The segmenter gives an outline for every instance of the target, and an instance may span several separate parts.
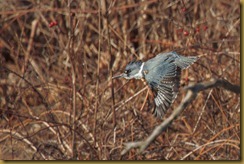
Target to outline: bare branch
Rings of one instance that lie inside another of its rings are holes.
[[[231,84],[231,83],[224,79],[215,79],[213,78],[209,81],[200,83],[190,86],[188,86],[184,89],[189,89],[194,91],[195,92],[203,91],[204,90],[215,87],[222,87],[227,90],[228,90],[237,94],[240,94],[240,86]]]
[[[173,112],[170,116],[154,129],[152,133],[143,141],[139,141],[126,143],[124,144],[125,146],[124,150],[120,153],[123,155],[126,154],[130,149],[135,148],[139,148],[139,153],[140,153],[146,149],[162,132],[166,130],[167,127],[171,124],[173,120],[177,118],[181,113],[196,97],[198,93],[198,92],[209,89],[209,88],[218,87],[222,87],[226,89],[235,93],[240,94],[240,86],[234,85],[225,80],[217,79],[210,79],[212,80],[208,81],[189,86],[188,86],[183,89],[187,90],[187,93],[185,97],[180,104]]]

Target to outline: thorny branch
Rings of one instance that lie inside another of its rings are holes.
[[[170,116],[154,129],[152,133],[144,140],[143,141],[129,142],[124,144],[125,146],[124,150],[121,152],[121,156],[127,153],[130,149],[134,148],[138,148],[140,153],[144,151],[163,131],[167,129],[167,127],[171,124],[173,120],[177,118],[181,113],[196,97],[198,93],[198,92],[209,89],[210,88],[218,87],[222,87],[227,90],[228,90],[237,94],[240,94],[240,86],[231,84],[227,80],[221,79],[213,79],[213,78],[209,81],[203,82],[188,86],[184,88],[187,92],[186,96],[185,97],[180,104],[173,112]]]

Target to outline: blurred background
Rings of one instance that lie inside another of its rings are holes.
[[[180,94],[165,116],[166,119],[180,103],[185,94],[183,87],[192,84],[208,80],[212,78],[225,79],[233,84],[240,85],[240,1],[220,0],[216,1],[206,0],[167,0],[163,1],[153,0],[128,0],[124,1],[112,0],[83,1],[73,0],[60,1],[38,0],[9,0],[0,2],[0,159],[7,160],[39,160],[54,159],[65,160],[69,159],[88,160],[233,160],[240,160],[240,95],[218,88],[211,89],[200,92],[192,104],[188,106],[166,131],[162,134],[140,155],[134,149],[122,157],[123,143],[145,139],[161,121],[151,114],[154,107],[153,98],[143,82],[139,80],[111,79],[112,76],[121,73],[129,61],[137,59],[145,61],[162,52],[174,51],[185,56],[200,56],[199,60],[188,69],[182,72]]]

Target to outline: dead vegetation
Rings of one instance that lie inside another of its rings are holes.
[[[75,1],[23,0],[19,1],[9,0],[0,2],[0,133],[0,158],[6,160],[20,159],[24,160],[33,159],[37,160],[52,159],[65,160],[69,159],[88,160],[233,160],[240,160],[240,95],[221,88],[212,88],[199,93],[193,103],[188,106],[166,131],[161,134],[147,149],[139,155],[134,148],[122,157],[123,143],[145,139],[162,120],[155,119],[151,113],[153,106],[152,98],[142,82],[138,80],[111,80],[112,75],[120,73],[128,62],[134,59],[146,60],[161,52],[176,51],[182,55],[201,56],[199,60],[186,71],[182,72],[182,86],[208,80],[212,78],[223,79],[240,86],[240,2],[224,0],[215,1],[205,0],[194,1],[186,0],[162,1],[153,0],[137,1],[132,0],[122,1],[88,1]],[[182,89],[176,100],[164,118],[168,117],[186,95]]]

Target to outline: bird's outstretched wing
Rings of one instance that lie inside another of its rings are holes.
[[[174,101],[177,96],[179,90],[181,71],[183,69],[185,69],[198,59],[196,58],[198,57],[187,57],[181,56],[174,52],[164,54],[160,54],[146,62],[144,68],[144,77],[146,80],[151,89],[154,94],[154,98],[155,106],[153,113],[158,117],[162,118],[165,113]]]
[[[181,71],[179,67],[175,66],[175,69],[170,70],[173,72],[168,72],[162,79],[160,84],[157,85],[152,87],[152,90],[154,94],[154,101],[156,106],[155,107],[153,112],[156,117],[162,118],[163,116],[174,101],[176,98],[179,90],[180,80]]]
[[[177,66],[174,62],[169,62],[160,67],[155,67],[150,70],[148,70],[148,74],[144,75],[154,95],[154,97],[155,107],[153,112],[156,117],[162,118],[165,113],[174,101],[177,96],[178,91],[179,89],[181,72],[181,68]],[[154,76],[157,75],[156,77]]]

